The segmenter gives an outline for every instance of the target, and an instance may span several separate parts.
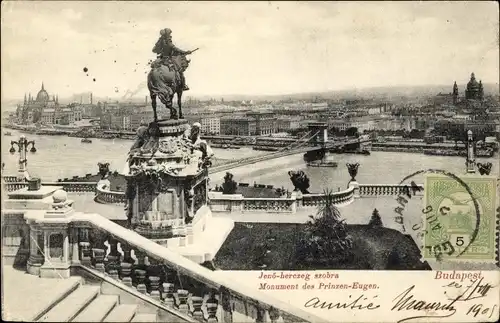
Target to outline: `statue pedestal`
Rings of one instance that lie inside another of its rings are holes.
[[[188,136],[189,125],[186,120],[162,120],[149,125],[150,138],[140,149],[131,156],[127,176],[128,181],[127,196],[129,207],[129,212],[128,216],[133,229],[140,234],[163,245],[170,244],[178,240],[181,245],[186,244],[188,227],[195,217],[198,210],[207,203],[208,170],[202,167],[202,152],[197,150]]]
[[[213,218],[208,203],[208,169],[204,166],[211,154],[208,145],[200,139],[196,132],[190,134],[190,128],[186,120],[168,120],[150,124],[148,132],[153,135],[136,152],[131,152],[130,163],[126,166],[128,211],[131,227],[138,233],[198,263],[213,259],[234,226],[234,221],[229,219]]]

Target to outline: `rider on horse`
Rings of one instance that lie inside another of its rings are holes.
[[[160,37],[153,48],[153,52],[158,55],[158,59],[152,64],[163,64],[167,66],[172,69],[179,70],[176,68],[174,68],[173,63],[171,59],[172,56],[181,55],[186,55],[192,53],[189,51],[184,51],[178,48],[173,44],[171,36],[172,32],[168,27],[160,31]],[[184,91],[190,90],[186,83],[183,71],[178,71],[180,75],[183,86]]]

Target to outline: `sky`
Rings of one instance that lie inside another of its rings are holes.
[[[2,99],[23,98],[25,91],[36,95],[42,81],[49,93],[63,97],[90,90],[97,96],[121,96],[128,90],[143,97],[148,93],[145,83],[149,60],[156,58],[152,50],[162,28],[171,28],[174,43],[183,50],[201,48],[191,56],[191,65],[185,74],[191,90],[188,95],[281,94],[338,90],[383,86],[409,86],[414,85],[466,83],[472,71],[485,83],[499,83],[499,6],[494,2],[236,2],[93,2],[3,1],[1,5],[1,75]]]

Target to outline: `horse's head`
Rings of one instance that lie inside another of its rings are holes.
[[[187,59],[186,55],[176,55],[178,56],[173,56],[172,59],[173,62],[179,70],[183,72],[188,68],[190,61],[191,60]]]

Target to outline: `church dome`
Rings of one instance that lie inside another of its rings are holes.
[[[49,100],[49,95],[45,89],[43,83],[42,84],[41,90],[38,93],[36,99],[37,102],[48,102]]]
[[[472,90],[478,90],[480,86],[475,77],[474,73],[472,73],[471,76],[471,78],[467,85],[467,89]]]

